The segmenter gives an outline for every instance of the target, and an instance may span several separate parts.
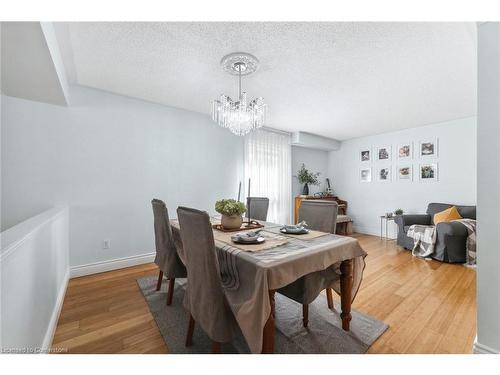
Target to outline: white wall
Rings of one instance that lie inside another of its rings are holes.
[[[64,77],[63,67],[53,29],[50,23],[30,22],[1,22],[0,27],[2,29],[1,50],[0,56],[2,72],[2,78],[1,85],[3,93],[10,96],[24,98],[63,106],[67,105],[67,83]]]
[[[303,185],[298,182],[297,173],[301,167],[302,163],[304,163],[307,169],[312,172],[320,172],[319,181],[320,179],[320,185],[315,186],[310,184],[309,189],[310,195],[313,195],[314,193],[324,191],[326,187],[326,182],[325,180],[328,176],[328,152],[326,151],[303,147],[296,146],[292,146],[292,197],[302,194]]]
[[[150,202],[153,197],[166,200],[170,215],[175,217],[178,205],[191,206],[212,212],[217,198],[236,197],[238,185],[243,171],[243,139],[217,126],[207,116],[179,109],[171,108],[81,87],[72,87],[72,107],[62,107],[4,96],[2,102],[2,224],[5,229],[54,205],[68,205],[70,209],[70,265],[77,266],[120,258],[140,256],[154,252],[153,220]],[[102,239],[111,239],[111,249],[102,250]]]
[[[477,301],[478,305],[477,328],[477,341],[475,345],[475,351],[485,353],[500,353],[500,230],[500,122],[500,23],[484,23],[478,25],[478,198],[477,214],[479,223],[477,237]]]
[[[1,233],[1,241],[0,264],[1,274],[0,285],[1,306],[0,323],[0,345],[4,350],[23,349],[46,349],[50,346],[64,298],[69,275],[68,212],[67,208],[56,208],[47,211],[15,226],[6,231]]]
[[[329,169],[335,193],[343,199],[348,201],[348,214],[354,218],[354,230],[362,233],[380,234],[380,215],[401,208],[407,213],[424,213],[429,202],[446,202],[458,204],[476,204],[476,118],[467,118],[427,126],[355,139],[342,142],[340,150],[329,152]],[[417,155],[418,144],[420,140],[437,137],[439,144],[438,162],[439,174],[439,182],[420,182],[418,178],[418,167],[422,160]],[[359,169],[363,164],[359,160],[358,154],[361,148],[370,147],[375,151],[376,146],[392,145],[392,161],[384,163],[371,162],[373,182],[362,184],[359,180]],[[413,182],[396,181],[396,168],[398,164],[395,155],[398,142],[414,141],[414,156],[411,162],[413,166]],[[383,165],[392,165],[392,182],[376,182],[376,168]],[[394,236],[395,225],[391,225],[390,234]]]

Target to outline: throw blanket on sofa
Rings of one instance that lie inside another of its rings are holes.
[[[408,229],[407,236],[414,239],[414,247],[412,251],[412,255],[419,257],[428,257],[433,254],[437,236],[437,231],[435,230],[435,226],[423,225],[413,225]],[[466,227],[468,234],[466,242],[467,262],[468,266],[476,266],[476,220],[470,219],[459,219],[457,220],[453,220],[461,223]]]
[[[423,225],[414,224],[409,227],[407,234],[408,237],[413,238],[414,242],[414,247],[412,251],[413,256],[422,257],[428,257],[434,252],[434,248],[436,241],[436,233],[435,226]]]
[[[467,229],[468,235],[466,243],[467,259],[467,266],[476,266],[476,220],[470,219],[460,219],[455,221],[457,221],[464,225]]]

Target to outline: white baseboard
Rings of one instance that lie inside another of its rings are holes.
[[[473,353],[478,354],[500,354],[500,351],[497,350],[482,344],[480,344],[477,340],[474,342],[473,349]]]
[[[71,267],[70,277],[72,278],[94,274],[104,272],[120,269],[142,264],[153,262],[155,257],[155,252],[150,253],[127,257],[109,260],[98,262],[77,266]]]
[[[70,276],[69,266],[63,278],[63,282],[59,289],[55,305],[44,337],[42,345],[42,350],[47,350],[51,348],[52,342],[57,326],[60,314],[63,304],[66,291]]]
[[[377,231],[371,228],[357,225],[353,225],[353,231],[357,233],[364,234],[379,236],[380,236],[380,231],[377,232]]]
[[[353,231],[357,233],[371,235],[375,236],[380,237],[380,227],[378,228],[370,227],[366,226],[354,225],[353,227]],[[390,229],[389,232],[389,239],[393,240],[397,238],[390,232],[392,231]],[[385,236],[385,226],[384,229],[383,233]]]

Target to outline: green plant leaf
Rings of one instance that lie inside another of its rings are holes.
[[[306,169],[304,164],[303,163],[300,169],[297,173],[298,181],[302,184],[319,185],[319,177],[320,173],[318,172],[314,173],[310,172]]]
[[[247,211],[246,206],[241,202],[237,201],[233,199],[223,199],[216,202],[215,207],[216,212],[226,216],[241,215]]]

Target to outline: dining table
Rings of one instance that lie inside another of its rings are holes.
[[[351,304],[355,297],[362,281],[366,253],[355,238],[316,231],[311,231],[304,235],[281,233],[282,225],[269,222],[257,221],[264,226],[259,229],[259,234],[265,238],[265,242],[258,244],[237,244],[230,239],[234,233],[221,231],[214,228],[213,233],[221,280],[225,296],[251,352],[256,353],[273,353],[275,334],[275,293],[282,288],[292,285],[299,279],[303,279],[302,287],[312,302],[326,287],[331,288],[340,295],[342,328],[349,332],[351,316]],[[181,241],[179,221],[171,219],[172,233],[181,260],[185,263],[185,256]],[[220,224],[220,218],[214,216],[210,218],[213,225]],[[244,222],[240,232],[246,231]]]

